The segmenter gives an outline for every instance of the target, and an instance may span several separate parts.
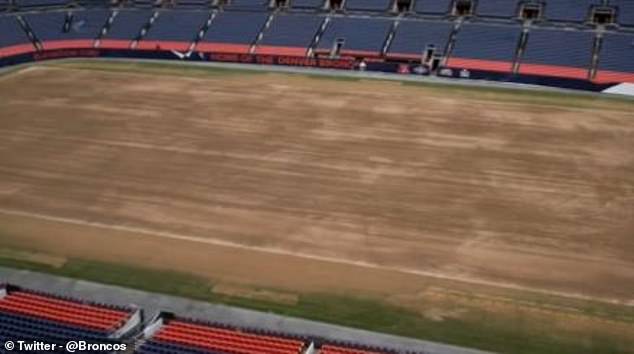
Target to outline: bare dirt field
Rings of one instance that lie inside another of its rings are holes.
[[[117,226],[123,231],[144,231],[159,246],[169,244],[170,253],[181,247],[201,247],[198,241],[211,240],[205,247],[243,245],[275,256],[295,255],[419,273],[500,283],[632,301],[634,292],[634,119],[631,105],[597,103],[597,109],[554,106],[470,98],[383,82],[346,82],[277,75],[223,75],[201,78],[176,77],[40,67],[0,80],[2,110],[0,124],[0,204],[5,214],[30,214]],[[193,259],[189,265],[197,273],[206,267]]]
[[[225,281],[300,291],[363,292],[394,295],[392,301],[414,301],[431,280],[482,286],[529,290],[633,305],[634,294],[634,104],[586,99],[561,104],[547,98],[416,87],[387,82],[329,80],[277,74],[240,75],[229,74],[194,77],[80,69],[69,66],[42,66],[0,78],[0,224],[4,230],[2,244],[62,256],[126,262],[185,271]]]

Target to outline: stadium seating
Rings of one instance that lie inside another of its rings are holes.
[[[180,8],[185,9],[202,9],[210,7],[212,1],[208,0],[178,0],[175,5],[175,8],[180,9]]]
[[[305,344],[303,340],[289,339],[267,335],[247,333],[236,330],[217,327],[176,319],[166,323],[154,334],[152,338],[141,346],[138,353],[199,353],[200,351],[216,353],[248,354],[265,353],[288,354],[300,354]]]
[[[94,10],[76,11],[68,14],[61,12],[48,12],[26,15],[25,19],[34,33],[37,39],[41,42],[44,49],[71,48],[89,48],[93,46],[94,41],[99,35],[109,16],[109,11],[105,9],[101,10]]]
[[[136,39],[140,33],[143,26],[147,24],[153,13],[151,10],[124,10],[118,12],[108,31],[102,37],[100,47],[104,48],[119,49],[128,49],[132,41]]]
[[[133,6],[137,8],[147,9],[155,7],[155,6],[157,2],[156,0],[133,0]]]
[[[600,5],[602,0],[547,0],[545,7],[545,18],[549,20],[556,21],[581,22],[585,21],[588,17],[592,5]]]
[[[501,72],[512,72],[515,55],[521,34],[521,28],[518,26],[498,25],[500,26],[475,23],[466,23],[461,28],[458,34],[452,54],[447,63],[448,67]]]
[[[318,51],[322,52],[330,52],[337,40],[345,40],[341,52],[342,55],[361,56],[379,56],[383,47],[384,43],[394,21],[383,19],[355,18],[348,17],[334,17],[322,36],[317,47]]]
[[[567,31],[551,29],[546,29],[538,28],[530,31],[526,48],[522,60],[520,68],[520,73],[537,75],[554,76],[583,79],[587,78],[591,62],[594,33],[581,31]]]
[[[170,50],[187,51],[199,32],[203,27],[209,17],[209,13],[204,11],[161,11],[159,16],[154,22],[147,33],[138,44],[138,49],[153,49],[158,48]]]
[[[444,15],[450,13],[451,9],[452,0],[416,0],[415,3],[414,11],[421,14],[425,14]]]
[[[313,40],[324,19],[322,16],[312,15],[303,15],[299,14],[293,15],[286,15],[282,14],[275,17],[270,26],[265,32],[258,46],[256,53],[261,54],[278,54],[304,56],[309,46]]]
[[[204,52],[237,53],[248,53],[250,47],[263,27],[267,20],[269,15],[265,12],[237,12],[227,11],[218,13],[202,40],[197,45],[196,50]]]
[[[0,0],[0,12],[3,12],[8,10],[10,6],[10,4],[9,0]]]
[[[617,21],[620,25],[627,26],[634,26],[634,1],[628,0],[610,0],[610,5],[617,7]]]
[[[292,0],[291,5],[292,9],[302,9],[309,10],[307,9],[313,10],[321,8],[324,6],[324,0]]]
[[[119,338],[134,327],[125,327],[133,317],[135,310],[110,307],[103,305],[88,304],[76,300],[60,298],[15,288],[9,289],[3,286],[0,301],[0,340],[31,339],[43,340],[50,343],[62,344],[69,340],[87,340],[99,343],[109,342],[115,337]],[[123,329],[124,332],[117,332]]]
[[[360,11],[382,12],[389,10],[391,4],[391,0],[346,0],[345,5],[347,10]]]
[[[68,0],[15,0],[15,4],[20,8],[25,8],[46,7],[56,7],[65,6],[68,2]]]
[[[595,33],[601,33],[584,24],[594,6],[610,6],[616,9],[616,20],[621,27],[608,27],[598,63],[596,80],[620,77],[631,81],[629,61],[631,46],[627,35],[617,35],[611,31],[632,32],[627,26],[634,26],[634,0],[475,0],[475,17],[462,23],[449,18],[454,0],[416,0],[413,9],[418,15],[394,18],[387,17],[392,0],[348,0],[344,2],[347,13],[323,14],[316,11],[324,6],[325,0],[294,0],[289,2],[290,12],[269,10],[269,0],[233,0],[223,9],[211,9],[213,0],[179,0],[161,4],[154,0],[131,0],[109,10],[110,0],[16,0],[25,26],[15,16],[0,17],[0,56],[33,52],[36,48],[29,38],[31,29],[35,41],[41,43],[43,49],[103,48],[110,49],[130,49],[135,42],[137,49],[187,51],[194,42],[196,52],[246,54],[253,49],[255,54],[303,56],[313,52],[319,55],[329,54],[335,47],[340,56],[405,61],[418,60],[432,47],[435,54],[442,54],[448,49],[452,49],[444,63],[451,68],[511,73],[514,67],[522,74],[584,79],[594,72],[592,58]],[[526,3],[542,3],[545,22],[532,24],[528,34],[525,48],[520,48],[521,26],[512,21],[519,13],[519,5]],[[0,11],[9,10],[10,1],[0,0]],[[450,39],[453,27],[460,24],[455,40]],[[206,24],[211,15],[212,20],[208,30]],[[130,6],[147,8],[133,10]],[[371,16],[361,12],[375,12]],[[58,9],[68,5],[69,9]],[[87,8],[77,8],[78,4]]]
[[[270,1],[268,0],[231,0],[229,5],[225,6],[226,9],[233,10],[259,11],[262,11],[267,9],[269,5]]]
[[[480,16],[507,18],[515,17],[518,13],[519,0],[478,0],[477,5],[476,14]]]
[[[634,34],[606,33],[604,36],[601,48],[597,74],[595,80],[601,82],[634,82]]]
[[[453,24],[449,22],[415,21],[404,20],[400,22],[390,46],[387,57],[407,59],[420,59],[422,54],[428,46],[433,45],[437,53],[444,53],[450,35],[453,28]]]
[[[14,55],[32,52],[35,48],[14,16],[4,16],[0,18],[0,58]]]
[[[78,0],[76,3],[82,7],[87,8],[104,8],[108,7],[111,3],[109,0]]]

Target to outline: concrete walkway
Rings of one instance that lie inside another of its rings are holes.
[[[239,327],[265,329],[270,331],[312,337],[319,337],[335,341],[348,342],[393,349],[401,353],[440,354],[486,354],[487,352],[453,346],[354,329],[312,321],[285,317],[277,315],[190,300],[183,298],[146,292],[33,272],[0,267],[0,283],[7,283],[35,290],[92,301],[122,306],[136,305],[144,309],[146,322],[162,311],[173,312],[179,316],[206,321],[220,322]]]

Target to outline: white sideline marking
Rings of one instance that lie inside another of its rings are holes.
[[[62,217],[30,212],[0,208],[1,214],[32,218],[55,222],[126,232],[135,233],[158,238],[163,238],[234,248],[252,251],[320,261],[332,263],[401,273],[453,281],[464,282],[473,284],[511,289],[585,300],[590,300],[629,306],[634,306],[634,299],[626,301],[610,298],[588,296],[583,294],[554,291],[508,283],[489,281],[481,279],[464,277],[435,272],[399,267],[383,266],[375,263],[337,258],[290,251],[278,248],[257,246],[250,246],[234,242],[197,236],[180,234],[172,232],[154,230],[147,228],[117,225],[71,218]]]
[[[634,84],[628,83],[624,83],[617,85],[607,89],[602,92],[604,93],[619,94],[621,95],[634,96]]]

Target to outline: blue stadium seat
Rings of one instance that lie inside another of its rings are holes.
[[[209,8],[211,4],[211,0],[178,0],[176,3],[175,8],[180,9],[202,9]]]
[[[294,9],[320,9],[324,6],[325,2],[324,0],[292,0],[291,4],[291,8]]]
[[[209,13],[205,11],[161,11],[159,16],[154,22],[147,33],[138,44],[137,49],[157,49],[183,51],[187,51],[192,43],[197,39],[198,33],[204,26],[209,17]]]
[[[433,45],[436,49],[437,53],[444,53],[444,51],[453,27],[453,23],[448,22],[414,21],[402,20],[399,25],[388,52],[388,56],[416,59],[421,58],[422,53],[429,45]]]
[[[610,5],[617,7],[617,21],[620,25],[627,26],[634,26],[634,1],[630,0],[611,0]]]
[[[304,55],[325,18],[317,15],[301,15],[303,14],[289,15],[282,14],[276,16],[269,27],[264,34],[258,46],[257,53],[264,54],[273,54]]]
[[[234,12],[227,11],[218,13],[202,40],[199,43],[197,49],[204,51],[214,51],[229,52],[246,53],[250,45],[255,41],[256,37],[262,29],[268,18],[269,14],[265,12]]]
[[[196,39],[197,34],[203,27],[209,17],[209,13],[204,11],[161,11],[159,16],[154,22],[143,39],[144,40],[180,41],[191,42]]]
[[[464,23],[458,34],[448,65],[452,67],[458,67],[472,69],[490,70],[504,72],[510,72],[512,69],[515,55],[521,34],[521,29],[519,26],[497,25],[490,25],[470,23]]]
[[[0,18],[0,56],[3,56],[2,48],[6,48],[26,44],[31,45],[31,48],[33,48],[29,39],[24,31],[19,24],[14,16],[5,16]]]
[[[64,39],[64,26],[66,19],[66,13],[58,12],[42,12],[44,13],[30,14],[24,16],[25,21],[28,23],[34,34],[40,41],[55,40],[60,40]]]
[[[109,16],[109,11],[104,9],[102,10],[92,10],[76,11],[72,13],[72,20],[67,28],[65,28],[66,14],[58,12],[46,12],[26,15],[25,19],[31,28],[36,37],[43,43],[44,47],[49,49],[73,47],[69,42],[62,43],[61,41],[78,40],[86,40],[79,46],[84,47],[92,45],[92,41],[98,37]],[[58,44],[52,43],[52,41],[60,41]]]
[[[14,332],[21,331],[31,333],[41,337],[45,337],[53,339],[75,338],[80,339],[103,340],[108,338],[108,333],[91,330],[83,328],[79,328],[47,320],[33,318],[28,316],[13,314],[5,312],[0,312],[0,327],[5,331],[10,331]]]
[[[9,0],[0,0],[0,12],[2,12],[8,10],[10,4]]]
[[[105,39],[122,40],[126,40],[130,41],[136,38],[139,34],[143,26],[147,24],[153,12],[149,10],[130,10],[128,11],[120,11],[116,16],[108,32],[102,37]]]
[[[133,6],[137,8],[147,9],[155,7],[156,3],[156,0],[133,0]]]
[[[268,8],[270,1],[268,0],[232,0],[228,6],[224,6],[228,9],[233,10],[258,11],[264,11]]]
[[[567,31],[551,29],[532,29],[529,34],[527,45],[522,60],[520,71],[527,74],[533,74],[559,76],[575,78],[586,78],[591,61],[594,33],[581,31]]]
[[[451,13],[451,8],[452,0],[415,0],[415,6],[414,11],[418,13],[425,14],[443,15]]]
[[[345,40],[342,50],[342,54],[357,55],[379,55],[393,23],[393,20],[362,18],[340,17],[334,17],[319,41],[318,50],[323,51],[330,51],[336,41],[339,39]]]
[[[39,7],[55,7],[64,6],[70,1],[66,0],[15,0],[15,4],[20,8]]]
[[[579,22],[584,22],[588,17],[592,5],[600,5],[602,0],[547,0],[545,7],[545,18],[549,20],[556,21]]]
[[[518,13],[519,0],[479,0],[477,3],[476,14],[480,16],[496,17],[505,18],[517,17]]]
[[[70,325],[13,313],[2,311],[0,314],[0,340],[14,340],[18,338],[22,340],[38,340],[62,345],[69,340],[84,340],[93,342],[104,343],[112,342],[109,338],[109,333],[81,328]]]
[[[68,33],[67,34],[67,38],[85,38],[94,39],[99,36],[110,15],[108,10],[93,10],[77,11],[73,12],[72,22]]]
[[[634,34],[616,33],[605,33],[599,57],[598,70],[597,79],[604,81],[623,82],[625,81],[634,82]]]
[[[111,2],[108,0],[80,0],[76,2],[81,6],[87,8],[106,8],[110,6]]]
[[[220,352],[211,351],[207,349],[203,350],[183,345],[180,345],[172,343],[160,342],[152,340],[149,340],[141,346],[137,352],[139,354],[223,354]]]
[[[359,11],[380,12],[388,11],[391,5],[391,0],[348,0],[344,3],[347,10]]]

